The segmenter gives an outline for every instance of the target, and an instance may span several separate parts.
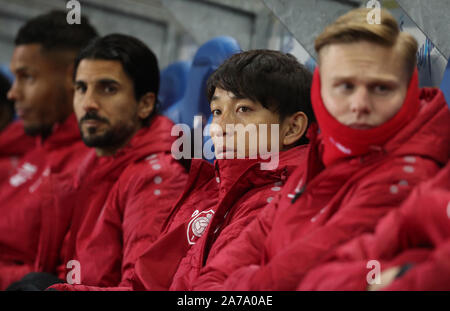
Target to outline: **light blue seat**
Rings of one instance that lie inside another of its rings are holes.
[[[0,67],[0,74],[2,74],[4,76],[12,83],[14,79],[14,77],[10,70],[8,65],[6,64],[1,64]]]
[[[440,87],[446,99],[446,101],[450,109],[450,58],[447,65],[447,66],[445,70],[443,78]]]
[[[163,114],[174,104],[181,99],[184,95],[186,90],[187,84],[187,79],[191,63],[190,61],[179,61],[169,65],[165,69],[161,71],[160,78],[160,86],[158,94],[158,99],[160,103],[159,111]]]
[[[316,61],[311,57],[306,61],[305,66],[311,73],[314,73],[315,68],[317,65]]]
[[[224,61],[232,55],[241,51],[239,44],[235,39],[225,36],[221,36],[212,39],[203,44],[197,51],[192,62],[188,75],[187,87],[183,98],[178,101],[167,109],[164,114],[170,118],[176,123],[182,123],[187,124],[191,129],[194,126],[193,121],[195,115],[202,115],[204,122],[210,117],[210,107],[206,95],[206,82],[209,77]]]

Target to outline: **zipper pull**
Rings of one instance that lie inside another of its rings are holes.
[[[291,201],[291,204],[294,204],[301,195],[302,195],[306,188],[306,186],[302,186],[300,190],[297,192],[295,194]]]

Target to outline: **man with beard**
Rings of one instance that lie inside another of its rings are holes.
[[[54,11],[29,20],[20,30],[15,39],[15,47],[10,65],[15,79],[7,94],[8,99],[14,103],[16,111],[22,123],[14,123],[3,131],[0,137],[1,157],[16,154],[24,155],[19,162],[14,164],[11,172],[1,178],[0,185],[0,268],[0,289],[4,289],[8,284],[34,269],[33,264],[38,252],[38,245],[42,232],[42,219],[52,217],[44,202],[46,185],[53,175],[69,173],[77,167],[79,158],[88,151],[81,140],[72,106],[73,90],[72,79],[74,58],[84,46],[97,35],[95,30],[83,16],[79,25],[67,25],[66,13],[62,11]],[[25,133],[34,140],[32,148],[26,148],[30,143]]]
[[[43,289],[60,280],[93,285],[116,286],[122,281],[126,282],[133,274],[134,262],[145,245],[157,237],[174,201],[182,190],[187,178],[184,167],[171,156],[171,147],[176,137],[171,136],[172,121],[156,113],[156,104],[159,86],[159,71],[156,57],[148,47],[136,38],[124,35],[114,34],[93,40],[76,58],[74,81],[75,88],[74,107],[83,141],[88,146],[93,148],[81,161],[80,167],[73,178],[57,178],[52,184],[54,214],[59,216],[47,220],[46,226],[50,242],[41,244],[42,251],[36,262],[40,271],[51,272],[59,277],[51,279],[46,273],[27,275],[22,281],[12,285],[9,289],[22,289],[30,286],[35,289]],[[77,273],[73,265],[81,266],[81,274]],[[67,179],[72,180],[70,184],[65,183]]]

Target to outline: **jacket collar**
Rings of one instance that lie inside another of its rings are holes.
[[[443,165],[448,161],[450,154],[450,146],[448,142],[450,141],[450,112],[444,98],[443,94],[439,89],[431,88],[424,88],[420,90],[419,98],[420,100],[420,110],[414,119],[397,133],[379,150],[372,150],[367,154],[344,159],[329,166],[333,171],[351,167],[357,169],[386,158],[386,156],[401,156],[414,155],[429,158]],[[305,175],[301,187],[305,186],[325,169],[322,159],[323,157],[323,149],[322,138],[316,125],[315,127],[311,127],[308,133],[310,141],[308,152],[305,171]]]
[[[39,135],[36,139],[36,145],[44,148],[48,150],[63,148],[68,145],[71,145],[75,142],[81,140],[80,130],[79,132],[78,123],[75,114],[72,113],[65,121],[58,123],[54,124],[52,129],[52,133],[44,140]]]
[[[95,150],[91,150],[83,160],[77,173],[75,180],[75,187],[78,187],[88,175],[90,181],[98,181],[106,178],[111,179],[117,179],[125,167],[133,162],[139,161],[146,158],[150,161],[153,160],[154,154],[162,152],[170,152],[172,144],[175,138],[170,135],[171,131],[172,122],[164,116],[154,116],[149,127],[145,127],[139,130],[125,147],[117,151],[115,155],[98,157],[95,152]]]
[[[219,193],[222,194],[228,193],[236,184],[240,184],[243,188],[252,187],[259,187],[274,181],[280,181],[284,182],[293,170],[302,162],[307,146],[303,145],[304,146],[298,146],[285,151],[280,151],[279,156],[278,164],[275,168],[268,170],[261,169],[261,163],[265,161],[258,159],[230,159],[216,160],[214,164],[215,170],[215,181],[219,187]]]

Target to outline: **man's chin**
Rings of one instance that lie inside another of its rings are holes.
[[[86,136],[84,135],[83,134],[82,139],[86,146],[94,148],[98,148],[105,147],[108,143],[104,137],[100,136]]]
[[[86,146],[93,148],[109,148],[117,146],[120,146],[125,141],[127,137],[122,137],[118,135],[114,135],[114,133],[112,132],[104,132],[106,133],[98,134],[88,134],[86,135],[82,134],[82,139]]]
[[[46,137],[51,134],[52,128],[49,126],[38,126],[28,125],[24,124],[24,131],[26,134],[26,135],[34,137],[41,136]]]

